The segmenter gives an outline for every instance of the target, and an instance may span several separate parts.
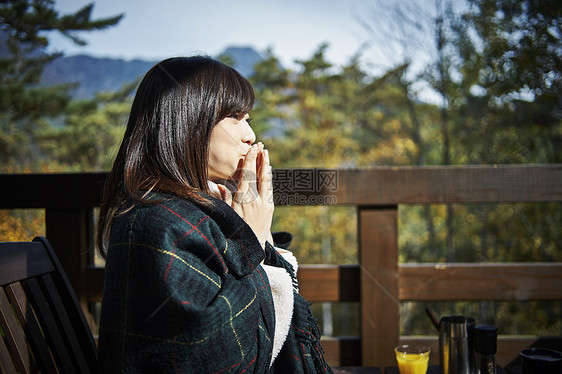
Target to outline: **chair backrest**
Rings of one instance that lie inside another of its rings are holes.
[[[44,237],[37,237],[31,242],[0,242],[0,372],[7,373],[15,372],[28,373],[38,372],[47,373],[97,373],[97,349],[89,326],[72,288],[49,242]]]

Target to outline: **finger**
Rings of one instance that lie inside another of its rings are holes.
[[[263,144],[260,142],[257,143],[257,148],[256,167],[256,179],[259,179],[260,172],[262,164],[263,156]]]
[[[258,185],[260,197],[263,199],[268,198],[271,192],[270,189],[272,175],[271,174],[271,169],[270,164],[269,153],[267,149],[262,152],[262,163],[259,178],[259,187]]]
[[[259,174],[260,176],[263,160],[263,144],[260,142],[258,142],[257,145],[257,149],[256,168],[256,179],[259,179]]]
[[[234,200],[239,203],[243,202],[248,193],[252,193],[252,189],[255,190],[256,186],[256,171],[257,155],[258,145],[253,145],[244,159],[240,179],[237,190]]]
[[[219,184],[217,186],[219,190],[221,195],[221,199],[227,204],[230,206],[232,206],[232,195],[230,191],[226,186]]]

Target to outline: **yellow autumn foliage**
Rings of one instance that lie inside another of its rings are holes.
[[[0,241],[30,241],[36,236],[45,236],[44,211],[40,210],[0,210]]]
[[[410,138],[406,138],[399,136],[394,136],[372,148],[364,157],[368,164],[377,164],[382,165],[386,164],[403,165],[412,165],[412,155],[415,155],[418,151],[416,144]]]

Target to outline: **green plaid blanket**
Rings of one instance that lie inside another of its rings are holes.
[[[251,229],[234,211],[221,201],[212,199],[213,204],[204,205],[162,194],[153,194],[151,204],[136,204],[132,209],[116,217],[111,233],[106,266],[99,339],[99,353],[101,373],[303,373],[332,372],[325,362],[319,342],[320,335],[307,302],[295,292],[295,303],[291,330],[280,354],[270,368],[275,324],[274,309],[268,278],[260,264],[265,254]],[[268,245],[265,256],[267,264],[285,267],[295,279],[291,266]]]

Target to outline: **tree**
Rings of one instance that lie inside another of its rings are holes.
[[[0,102],[0,172],[14,172],[76,170],[76,163],[81,160],[73,155],[72,165],[60,166],[64,163],[60,157],[51,154],[45,158],[45,152],[60,151],[84,142],[85,134],[76,132],[66,139],[62,136],[49,138],[55,143],[52,149],[46,147],[49,135],[58,132],[69,132],[61,124],[75,122],[77,107],[90,113],[95,112],[99,104],[95,102],[85,103],[72,103],[69,91],[74,85],[63,85],[47,87],[39,85],[43,67],[62,53],[45,53],[50,32],[59,32],[81,45],[86,42],[74,34],[80,31],[100,30],[116,24],[123,16],[119,16],[96,20],[91,19],[92,3],[71,14],[61,15],[54,9],[54,1],[44,0],[13,0],[0,2]],[[44,231],[44,212],[33,210],[0,211],[0,236],[7,240],[28,240]],[[90,139],[99,139],[97,133]]]
[[[460,163],[487,163],[560,162],[562,158],[558,150],[562,144],[562,100],[559,95],[562,87],[562,5],[557,1],[470,0],[471,9],[460,17],[449,17],[450,32],[446,37],[451,59],[456,60],[453,68],[456,79],[451,83],[456,91],[449,108],[456,120],[454,136],[458,139],[457,153]]]
[[[249,79],[254,88],[257,102],[255,107],[252,111],[252,125],[256,132],[274,141],[283,133],[283,129],[277,129],[278,125],[288,120],[290,113],[287,105],[292,99],[289,93],[290,89],[289,71],[283,68],[279,60],[273,53],[272,48],[267,48],[265,59],[254,66],[254,73]]]
[[[86,42],[75,34],[80,31],[91,31],[104,29],[118,23],[123,15],[95,20],[91,19],[92,3],[71,14],[60,15],[54,8],[54,0],[13,0],[0,2],[0,18],[2,22],[1,29],[8,52],[0,58],[0,158],[3,168],[21,169],[24,164],[34,157],[37,152],[33,146],[36,132],[50,127],[45,118],[54,118],[63,113],[70,102],[69,91],[73,85],[64,85],[45,87],[38,85],[44,65],[61,55],[61,53],[46,53],[45,50],[49,43],[48,36],[49,32],[58,31],[79,45]]]
[[[37,145],[44,156],[43,162],[50,165],[51,170],[96,171],[102,171],[110,169],[124,133],[127,116],[130,110],[132,94],[138,82],[133,82],[124,86],[120,91],[112,93],[99,93],[95,98],[78,101],[74,100],[69,104],[61,126],[51,126],[36,133]]]
[[[298,72],[284,70],[270,49],[267,54],[267,58],[255,66],[255,74],[251,79],[256,91],[257,103],[251,114],[257,127],[257,132],[266,128],[267,146],[270,151],[274,168],[288,168],[339,167],[354,156],[349,147],[355,142],[350,132],[350,123],[343,112],[345,103],[339,95],[346,90],[342,87],[348,83],[350,90],[352,85],[342,75],[328,71],[331,65],[324,57],[324,52],[327,46],[323,44],[309,59],[297,62],[301,68]],[[350,228],[354,221],[347,219],[350,213],[341,209],[319,207],[304,207],[287,209],[281,208],[276,209],[274,226],[294,226],[295,246],[302,263],[334,262],[343,263],[353,262],[356,258],[354,251],[329,251],[330,247],[341,249],[354,247],[354,231]],[[350,230],[330,230],[333,226],[346,227]]]

